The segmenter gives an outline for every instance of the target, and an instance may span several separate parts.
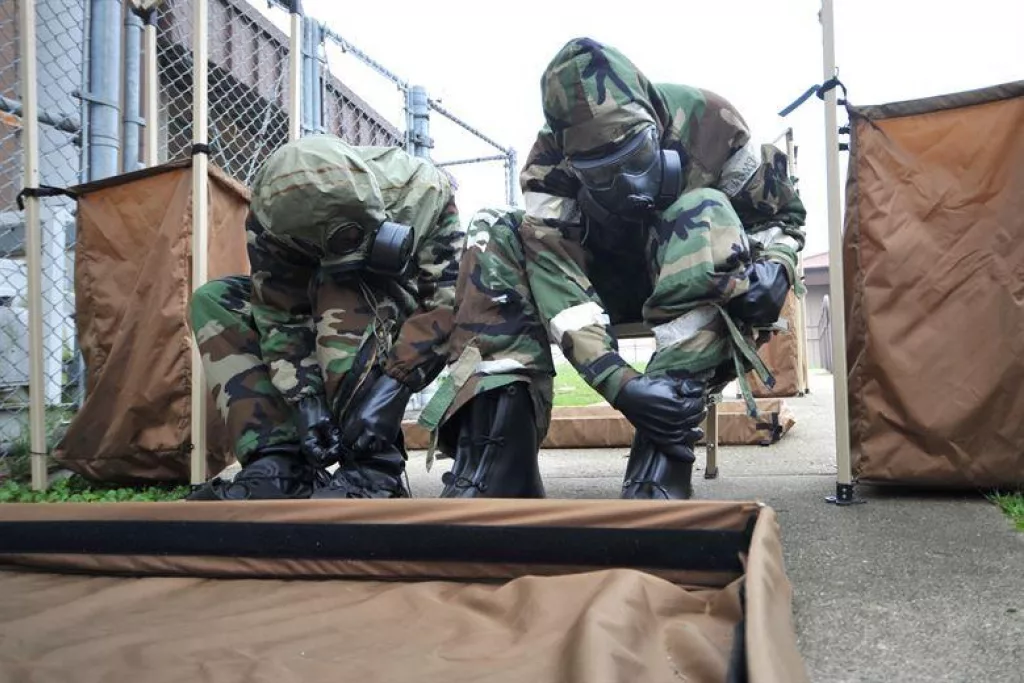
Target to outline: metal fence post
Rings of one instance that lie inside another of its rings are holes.
[[[430,149],[434,146],[429,135],[429,126],[430,106],[427,91],[423,86],[414,85],[409,90],[409,97],[412,120],[412,127],[409,132],[413,145],[413,154],[419,157],[430,158]]]
[[[91,0],[91,11],[89,53],[89,92],[82,95],[89,101],[88,154],[88,176],[91,181],[116,175],[119,167],[120,127],[120,107],[121,25],[122,3],[118,0]]]
[[[318,56],[318,51],[322,38],[319,24],[313,17],[303,17],[302,68],[303,83],[302,88],[302,118],[303,134],[323,132],[321,99],[322,95],[322,81],[320,73],[320,62]]]
[[[302,84],[304,72],[303,43],[303,33],[304,29],[302,11],[301,0],[291,0],[289,8],[290,14],[289,87],[289,138],[296,141],[302,134],[303,103],[304,91]]]
[[[207,143],[208,135],[208,15],[207,0],[193,0],[193,79],[193,134],[192,245],[192,292],[207,281],[208,157]],[[195,338],[191,336],[192,357],[191,362],[191,428],[192,440],[191,463],[191,483],[202,484],[206,478],[206,418],[207,398],[201,359]]]
[[[508,206],[516,207],[516,186],[518,181],[517,162],[517,156],[515,150],[510,147],[505,164],[506,176],[506,194]]]
[[[33,490],[41,491],[47,487],[47,454],[44,394],[45,390],[42,294],[40,205],[38,197],[26,196],[25,201],[25,251],[27,275],[29,331],[29,414],[31,477]],[[22,96],[23,189],[37,188],[39,184],[39,137],[37,92],[36,19],[34,2],[20,2],[19,7],[21,52],[20,57],[20,76]]]

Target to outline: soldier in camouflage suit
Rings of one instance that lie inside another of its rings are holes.
[[[526,210],[481,210],[471,220],[457,286],[458,307],[448,375],[421,416],[421,424],[434,431],[433,449],[455,458],[442,497],[543,497],[536,457],[550,420],[553,366],[548,343],[556,343],[583,378],[637,427],[621,493],[623,498],[689,498],[694,451],[709,394],[739,377],[750,411],[755,409],[744,375],[753,367],[770,386],[773,381],[756,355],[792,286],[803,292],[795,274],[797,254],[803,247],[805,210],[788,177],[786,155],[772,145],[755,146],[742,116],[727,100],[709,91],[684,85],[651,83],[626,57],[613,48],[583,37],[567,43],[545,69],[541,83],[545,121],[521,175]],[[642,375],[621,357],[609,325],[643,321],[656,338],[656,353]]]
[[[464,238],[449,176],[428,162],[391,147],[356,147],[331,136],[313,136],[290,142],[272,154],[255,177],[246,229],[252,277],[234,276],[212,281],[197,289],[191,302],[191,318],[207,381],[234,444],[234,453],[244,467],[231,483],[216,478],[189,496],[195,500],[331,497],[408,497],[401,480],[406,460],[400,425],[409,396],[431,382],[444,368],[454,312],[454,290]],[[332,478],[324,468],[340,461]]]

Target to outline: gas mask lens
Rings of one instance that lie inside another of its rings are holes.
[[[582,183],[591,190],[597,191],[611,189],[617,177],[623,176],[632,177],[642,177],[655,170],[659,159],[660,148],[657,141],[654,128],[650,127],[628,139],[624,145],[611,153],[597,158],[587,159],[578,158],[570,160],[569,164]]]

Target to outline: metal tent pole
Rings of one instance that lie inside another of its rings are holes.
[[[208,155],[206,149],[208,137],[208,66],[207,62],[208,30],[207,17],[208,11],[207,0],[193,0],[193,123],[192,258],[192,292],[207,281],[208,221]],[[192,440],[191,463],[191,483],[202,484],[206,478],[206,418],[207,398],[201,359],[194,336],[190,334],[192,351],[191,368],[191,428]]]
[[[31,477],[32,489],[39,491],[47,489],[47,454],[44,394],[45,390],[41,255],[42,241],[39,197],[25,196],[25,244],[27,275],[29,330],[29,414]],[[20,16],[20,74],[22,97],[23,188],[37,188],[39,184],[39,136],[38,117],[35,2],[23,2],[19,4]]]
[[[156,11],[151,9],[144,16],[144,85],[145,89],[144,100],[145,133],[144,152],[144,165],[148,167],[156,166],[159,162],[159,109],[158,105],[159,89],[158,61],[157,56]]]
[[[837,117],[837,94],[834,87],[825,92],[825,133],[829,252],[830,315],[833,328],[831,343],[833,359],[834,398],[837,473],[836,496],[828,498],[829,502],[844,504],[853,503],[852,466],[851,462],[846,341],[846,329],[842,245],[843,236],[840,199],[839,152]],[[835,76],[834,18],[833,0],[822,0],[821,21],[823,33],[823,77],[825,81]]]

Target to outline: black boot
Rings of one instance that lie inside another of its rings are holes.
[[[474,397],[459,425],[459,434],[453,469],[441,477],[445,485],[440,498],[468,498],[481,497],[504,498],[545,498],[545,492],[538,465],[539,444],[531,397],[526,387],[520,383],[514,383]]]
[[[359,454],[353,458],[345,458],[328,481],[317,487],[311,498],[315,499],[364,498],[410,498],[410,493],[401,480],[405,470],[405,457],[400,443],[390,447],[383,451],[370,454]]]
[[[194,489],[185,499],[193,501],[211,501],[301,499],[309,498],[313,491],[317,479],[326,480],[327,471],[317,469],[305,462],[297,445],[284,445],[268,448],[252,455],[247,463],[231,482],[217,477]]]
[[[692,472],[695,455],[691,447],[686,444],[673,445],[670,449],[661,449],[638,430],[635,435],[626,469],[621,495],[622,499],[643,499],[684,500],[692,498]]]

